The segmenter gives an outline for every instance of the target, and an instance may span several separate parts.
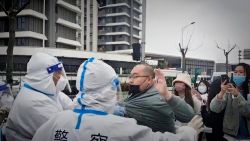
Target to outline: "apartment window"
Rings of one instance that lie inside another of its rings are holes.
[[[109,32],[113,31],[112,30],[112,27],[106,27],[106,31]]]
[[[44,31],[42,30],[43,28],[42,20],[34,17],[29,17],[29,23],[28,30],[33,31],[38,33],[42,33]]]
[[[55,13],[58,13],[58,6],[56,6],[55,9]]]
[[[106,10],[107,14],[108,14],[112,13],[112,9],[111,8],[107,8]]]
[[[27,18],[28,17],[17,17],[17,30],[20,31],[27,30],[28,25]]]
[[[2,38],[4,39],[0,39],[0,46],[8,46],[8,43],[9,39],[7,38]]]
[[[25,4],[26,4],[28,0],[19,0],[18,6],[21,7]]]
[[[139,31],[137,30],[133,30],[133,34],[137,35],[138,37],[139,35]]]
[[[32,9],[40,13],[43,13],[43,0],[30,0],[30,4],[25,8],[29,9],[27,8]],[[28,1],[26,0],[20,0],[20,4],[23,5]]]
[[[60,48],[69,49],[76,48],[76,46],[66,45],[67,44],[56,43],[56,48]]]
[[[72,5],[76,6],[76,0],[63,0],[66,2]]]
[[[106,3],[107,5],[112,4],[112,0],[106,0]]]
[[[138,20],[133,20],[133,22],[134,26],[140,27],[138,26],[140,26],[140,22],[136,21]]]
[[[119,7],[117,9],[118,14],[119,13],[123,12],[123,8]]]
[[[28,44],[29,42],[27,38],[17,38],[16,41],[16,45],[19,46],[28,46]]]
[[[73,23],[76,23],[76,13],[68,10],[62,7],[58,7],[58,17],[64,19]]]
[[[106,23],[112,23],[112,18],[110,17],[107,18],[103,20],[105,22],[106,20]]]
[[[2,18],[1,20],[0,18],[0,32],[4,32],[5,22],[6,21]]]
[[[132,13],[134,14],[134,17],[139,18],[140,18],[140,14],[136,12]]]
[[[98,46],[98,52],[105,52],[106,50],[105,51],[105,46],[101,45],[103,46]]]
[[[100,39],[101,42],[105,42],[105,36],[101,36]]]
[[[4,40],[0,39],[0,47],[3,46],[4,46]]]
[[[60,25],[56,25],[58,26],[57,29],[58,27],[57,32],[60,37],[61,37],[73,40],[76,40],[76,30]]]
[[[123,39],[124,39],[122,35],[118,35],[116,39],[116,41],[123,41]]]
[[[118,32],[122,32],[123,30],[123,29],[120,25],[118,28]]]
[[[42,45],[42,40],[31,38],[16,38],[16,46],[34,46],[41,47]]]
[[[141,10],[140,9],[140,5],[137,3],[133,3],[134,8]]]

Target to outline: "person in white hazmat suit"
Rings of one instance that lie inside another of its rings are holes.
[[[9,85],[1,81],[0,82],[0,109],[3,110],[7,110],[5,111],[9,112],[12,106],[14,99],[14,97],[11,90]]]
[[[61,92],[65,87],[68,83],[64,69],[62,63],[55,57],[45,53],[37,53],[32,56],[27,65],[27,74],[23,80],[23,85],[21,89],[16,97],[8,117],[6,126],[6,130],[5,134],[7,141],[30,141],[38,128],[44,123],[51,117],[58,112],[63,111],[63,107],[69,107],[73,102],[70,103],[62,102],[62,100],[65,94]]]
[[[113,68],[107,64],[99,60],[92,58],[90,58],[81,65],[78,70],[76,86],[79,91],[77,99],[78,104],[73,111],[67,110],[69,111],[60,112],[40,127],[37,131],[32,140],[33,141],[53,141],[57,140],[70,141],[161,141],[165,140],[170,141],[195,141],[197,137],[197,133],[201,131],[202,122],[200,118],[196,116],[188,125],[189,126],[182,127],[177,130],[177,134],[167,132],[163,133],[159,132],[154,132],[149,128],[145,126],[137,125],[136,120],[129,118],[120,117],[112,114],[114,110],[117,99],[116,95],[120,84],[119,80]],[[164,76],[157,71],[158,80],[157,87],[161,93],[165,91],[168,94],[163,94],[166,98],[166,100],[170,98],[172,94],[168,93],[165,90],[166,85]]]

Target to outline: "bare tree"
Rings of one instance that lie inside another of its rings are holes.
[[[229,53],[237,46],[235,43],[233,47],[231,47],[232,48],[227,51],[219,46],[217,42],[216,43],[216,47],[219,49],[223,50],[224,54],[226,58],[226,74],[228,74],[228,57]],[[230,44],[228,45],[230,46]]]
[[[4,6],[1,0],[0,7],[4,12],[7,15],[9,23],[9,38],[7,52],[7,56],[6,77],[7,83],[12,85],[13,83],[12,73],[13,71],[13,49],[15,44],[15,40],[16,22],[17,14],[23,10],[30,2],[30,0],[28,0],[25,4],[20,7],[18,2],[20,2],[17,0],[6,0],[5,3],[5,5]]]
[[[182,55],[182,72],[185,72],[186,70],[186,58],[185,58],[188,48],[189,47],[185,48],[182,48],[180,42],[179,45],[180,51]]]

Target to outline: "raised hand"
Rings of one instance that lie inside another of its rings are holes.
[[[221,90],[219,94],[218,93],[218,98],[221,99],[222,99],[226,92],[228,91],[229,85],[226,84],[226,79],[221,85]]]
[[[186,125],[193,128],[197,131],[197,135],[204,130],[203,126],[203,122],[201,117],[197,115],[193,117],[191,121]]]
[[[228,85],[228,92],[235,96],[238,96],[240,93],[238,88],[236,87],[234,87],[234,85],[230,83]]]
[[[171,99],[172,95],[168,90],[167,87],[166,81],[164,76],[162,72],[158,69],[156,69],[155,72],[155,80],[154,85],[158,92],[167,100]]]

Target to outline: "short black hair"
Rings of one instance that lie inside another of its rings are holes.
[[[144,63],[136,65],[137,66],[141,65],[144,66],[144,72],[149,74],[152,78],[155,78],[155,73],[153,67],[151,65]]]

